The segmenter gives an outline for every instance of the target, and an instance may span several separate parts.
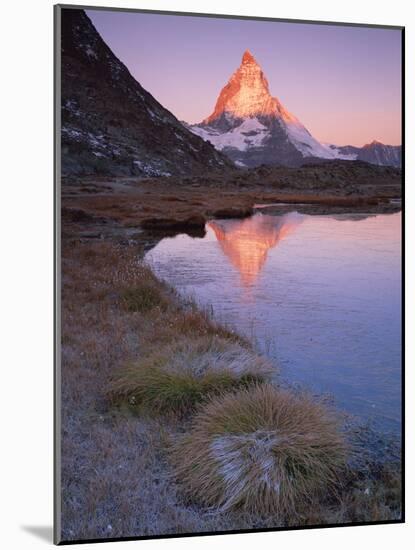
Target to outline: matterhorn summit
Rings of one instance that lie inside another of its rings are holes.
[[[324,145],[314,138],[301,122],[284,108],[278,98],[271,95],[268,82],[260,66],[250,51],[246,50],[243,55],[241,63],[219,95],[213,113],[199,124],[189,127],[192,131],[211,143],[218,149],[224,152],[238,165],[248,167],[266,164],[300,165],[307,157],[316,157],[329,159],[340,158],[353,160],[357,154],[344,154],[334,146]]]
[[[293,122],[298,122],[296,118],[286,111],[278,99],[271,96],[268,82],[261,68],[248,49],[243,55],[241,65],[231,77],[228,83],[222,90],[219,96],[213,113],[202,122],[202,124],[214,126],[226,125],[227,120],[231,127],[236,120],[240,120],[248,117],[252,118],[258,116],[280,117],[285,120]]]

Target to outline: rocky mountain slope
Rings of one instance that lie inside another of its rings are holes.
[[[200,173],[208,171],[222,171],[232,166],[231,162],[211,145],[187,129],[167,110],[154,99],[132,76],[124,65],[104,42],[83,10],[62,8],[61,74],[62,120],[62,174],[94,174],[152,176],[159,176]]]
[[[271,96],[268,82],[261,68],[251,53],[247,50],[243,55],[241,64],[221,91],[212,114],[199,124],[189,127],[193,132],[210,142],[219,150],[225,153],[239,166],[252,167],[264,164],[272,165],[281,164],[289,166],[297,166],[312,158],[354,160],[363,160],[377,164],[390,164],[398,166],[396,159],[398,155],[392,146],[383,146],[382,151],[372,151],[372,144],[361,149],[353,147],[339,147],[320,143],[293,114],[289,113],[276,97]]]
[[[356,154],[356,159],[373,164],[398,167],[401,167],[401,162],[402,150],[401,146],[386,145],[375,140],[359,148],[351,146],[341,147],[337,148],[342,152]]]

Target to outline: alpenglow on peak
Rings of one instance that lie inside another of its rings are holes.
[[[267,115],[278,114],[288,119],[293,117],[285,110],[277,99],[272,97],[269,90],[269,84],[259,64],[249,50],[246,50],[243,55],[241,63],[219,95],[213,113],[202,122],[208,125],[223,115],[230,115],[235,118],[243,118],[258,115]]]
[[[247,49],[244,53],[242,59],[242,63],[253,63],[257,64],[257,63],[254,57],[251,52]]]
[[[222,150],[239,166],[254,166],[262,164],[279,164],[298,165],[302,163],[304,158],[309,157],[355,159],[356,155],[343,154],[333,146],[325,145],[316,140],[300,121],[284,107],[277,97],[271,95],[268,81],[261,67],[251,52],[247,49],[243,54],[240,64],[220,93],[212,113],[200,123],[189,127],[192,131],[213,144],[217,149]]]

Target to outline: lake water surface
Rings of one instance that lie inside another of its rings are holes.
[[[315,392],[332,394],[338,406],[383,430],[398,433],[400,429],[401,391],[401,213],[366,216],[362,215],[313,216],[290,212],[279,217],[260,213],[243,220],[218,220],[207,223],[205,238],[192,238],[186,235],[163,239],[146,256],[156,273],[175,287],[180,293],[193,296],[200,305],[212,307],[216,317],[240,331],[256,338],[262,349],[278,364],[282,378],[291,383],[298,383]]]

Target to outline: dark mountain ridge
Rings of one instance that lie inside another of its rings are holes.
[[[225,171],[234,165],[211,145],[185,128],[181,123],[135,80],[126,67],[113,53],[103,40],[84,11],[76,9],[62,9],[61,75],[62,121],[62,173],[82,175],[98,173],[112,175],[160,176],[202,173],[208,171]]]

